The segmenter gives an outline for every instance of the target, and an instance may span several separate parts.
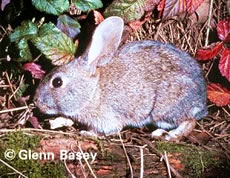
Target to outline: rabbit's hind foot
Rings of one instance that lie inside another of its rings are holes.
[[[184,136],[188,136],[192,131],[194,128],[196,124],[196,121],[193,119],[189,119],[191,120],[187,120],[180,123],[178,127],[174,129],[169,131],[169,132],[163,129],[160,129],[160,128],[152,132],[152,137],[157,139],[169,141],[174,141],[176,142],[181,140]]]

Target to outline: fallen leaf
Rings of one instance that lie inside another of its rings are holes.
[[[206,145],[212,138],[210,135],[203,131],[201,132],[197,132],[193,131],[188,137],[189,141],[193,143],[193,144],[197,144],[197,143],[199,144]]]
[[[142,20],[136,20],[128,23],[128,24],[131,28],[131,29],[135,31],[140,29],[145,22],[150,20],[151,18],[152,12],[146,12],[144,16],[144,19]]]
[[[196,55],[196,59],[199,60],[203,61],[208,60],[209,60],[215,57],[221,52],[223,48],[223,43],[221,42],[220,42],[210,45],[208,49],[198,49]]]
[[[205,1],[203,0],[186,0],[187,4],[186,5],[187,12],[190,14],[194,13],[199,6]]]
[[[95,22],[95,25],[97,25],[101,23],[104,19],[104,18],[100,12],[95,10],[93,10]]]
[[[191,25],[198,24],[202,24],[206,22],[208,18],[209,14],[210,2],[210,0],[204,0],[200,5],[195,11],[195,13],[193,13],[189,16],[190,22],[191,20]],[[215,22],[216,21],[212,18],[210,23],[210,27],[212,28],[216,27]]]
[[[144,9],[146,12],[152,11],[156,6],[157,5],[158,5],[161,0],[145,0],[145,4]],[[162,0],[164,1],[166,0]]]
[[[221,40],[226,42],[230,42],[230,19],[226,20],[222,20],[218,22],[217,27],[217,31],[219,39],[221,39]]]
[[[167,18],[182,14],[182,13],[186,12],[186,4],[185,0],[166,0],[163,14],[163,18]]]
[[[224,51],[222,53],[221,58],[219,62],[219,69],[221,73],[221,75],[227,78],[229,82],[230,80],[230,49],[224,49]]]
[[[186,13],[190,14],[194,13],[199,6],[205,1],[203,0],[166,0],[165,3],[163,15],[163,18],[169,18],[175,16],[180,16],[182,14]],[[161,2],[160,8],[161,7],[163,7],[163,0]]]
[[[219,84],[211,83],[209,85],[208,83],[207,90],[207,96],[209,100],[215,104],[217,105],[215,106],[225,106],[229,104],[230,104],[230,91],[226,88],[225,88]]]
[[[42,128],[41,125],[40,125],[38,120],[37,117],[33,116],[31,118],[30,116],[28,120],[32,125],[33,127],[37,129],[41,129]]]
[[[23,65],[23,69],[30,72],[32,74],[33,78],[40,79],[42,79],[44,77],[45,73],[46,72],[42,70],[40,65],[36,64],[37,63],[29,62],[31,63],[27,63]]]
[[[157,9],[159,12],[158,18],[161,18],[162,14],[163,14],[166,0],[161,0],[157,7]]]
[[[184,166],[180,159],[178,159],[182,156],[181,155],[180,153],[171,153],[169,154],[168,155],[168,160],[170,165],[178,171],[183,171],[185,167]]]

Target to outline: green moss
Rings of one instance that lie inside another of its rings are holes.
[[[185,174],[189,175],[192,177],[202,177],[202,172],[203,174],[204,170],[210,168],[210,166],[217,166],[221,164],[221,161],[219,160],[219,156],[216,156],[217,153],[209,151],[197,146],[191,145],[183,145],[174,143],[166,142],[168,143],[164,142],[158,141],[160,142],[156,142],[156,145],[159,150],[163,153],[165,151],[168,153],[180,153],[180,159],[185,167]]]
[[[65,174],[65,169],[63,164],[60,162],[48,161],[50,162],[43,163],[39,160],[29,159],[23,160],[19,158],[18,154],[20,150],[31,150],[32,152],[36,152],[34,149],[39,146],[40,141],[41,137],[32,135],[27,135],[22,132],[13,132],[15,133],[10,133],[0,138],[0,159],[2,160],[11,166],[25,175],[31,178],[44,177],[65,177],[64,172]],[[10,168],[4,164],[0,163],[0,172],[2,177],[18,177],[18,174]],[[7,149],[11,149],[15,151],[16,155],[16,157],[12,160],[7,160],[4,155],[4,154]]]

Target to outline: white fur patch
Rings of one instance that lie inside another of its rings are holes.
[[[90,137],[97,137],[95,138],[99,137],[97,133],[96,133],[91,130],[90,131],[83,130],[79,132],[81,133],[80,134],[81,136]]]
[[[152,132],[151,136],[154,137],[160,137],[165,133],[166,133],[168,132],[162,129],[156,129],[156,130]]]
[[[178,138],[179,137],[183,136],[186,131],[192,129],[191,127],[194,127],[189,123],[191,122],[186,121],[182,123],[177,127],[177,128],[170,131],[169,132],[167,136],[164,138],[167,140],[174,140]]]
[[[164,129],[170,129],[174,127],[175,126],[167,122],[162,121],[158,121],[154,123],[157,127]]]
[[[192,112],[192,115],[194,116],[198,115],[196,114],[198,113],[202,110],[200,108],[196,107],[194,107],[191,112]]]

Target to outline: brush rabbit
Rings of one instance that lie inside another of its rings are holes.
[[[152,136],[157,137],[161,137],[166,140],[178,140],[183,136],[188,135],[194,128],[196,121],[207,115],[206,98],[206,87],[201,68],[197,62],[186,53],[169,44],[165,44],[155,41],[139,41],[127,43],[118,49],[121,40],[124,24],[122,19],[114,16],[106,19],[96,28],[89,49],[81,56],[49,73],[39,85],[34,98],[35,103],[42,112],[52,115],[61,115],[70,118],[88,126],[90,133],[107,135],[116,133],[120,131],[126,126],[140,127],[152,122],[158,129],[152,132]]]

